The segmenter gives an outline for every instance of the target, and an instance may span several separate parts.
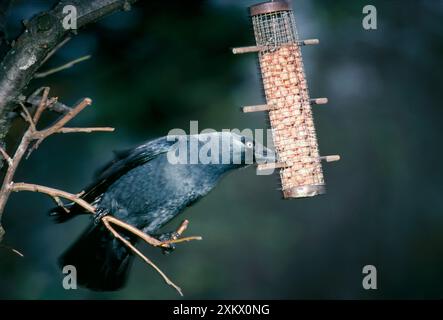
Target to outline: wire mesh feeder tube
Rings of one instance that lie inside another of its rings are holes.
[[[263,48],[258,53],[264,91],[267,103],[274,144],[279,163],[284,165],[280,170],[282,190],[284,198],[293,198],[314,196],[325,192],[324,180],[316,135],[311,108],[311,103],[302,58],[300,44],[296,29],[294,15],[288,3],[281,1],[275,1],[252,6],[250,10],[257,47]]]

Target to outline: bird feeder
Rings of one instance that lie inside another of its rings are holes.
[[[277,162],[258,165],[258,170],[264,170],[272,168],[279,170],[283,195],[284,198],[294,198],[314,196],[325,193],[325,185],[321,161],[338,161],[340,156],[320,156],[311,107],[313,105],[324,104],[328,102],[327,98],[311,99],[309,93],[301,52],[301,47],[307,45],[314,45],[319,43],[319,39],[299,40],[293,12],[289,3],[285,1],[273,1],[250,6],[250,13],[256,42],[256,46],[241,47],[232,49],[234,54],[249,53],[253,52],[258,54],[261,75],[266,101],[265,105],[243,106],[243,112],[268,112],[274,145],[277,158]]]

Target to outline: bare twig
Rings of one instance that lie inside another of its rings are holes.
[[[123,242],[126,246],[143,260],[157,271],[168,285],[172,286],[182,297],[183,295],[182,290],[167,277],[154,263],[143,254],[127,240],[123,237],[117,232],[115,230],[111,225],[111,221],[116,224],[121,226],[120,223],[121,221],[110,216],[105,216],[102,221],[109,231],[118,239]],[[144,239],[146,234],[145,233],[143,237]]]
[[[112,216],[107,215],[101,219],[104,220],[122,228],[130,232],[138,237],[150,245],[155,247],[163,245],[162,244],[162,242],[157,239],[154,238],[143,232],[137,228],[118,219]]]
[[[42,112],[46,109],[48,100],[49,88],[50,87],[45,87],[43,91],[43,94],[39,104],[33,118],[33,122],[36,123],[38,122],[41,116]]]
[[[81,57],[67,63],[60,66],[43,72],[37,73],[35,73],[34,78],[42,78],[50,75],[64,70],[72,67],[76,64],[82,62],[91,58],[91,55],[88,55]]]
[[[76,116],[86,107],[90,105],[91,105],[92,101],[90,98],[84,98],[83,100],[74,107],[66,114],[60,118],[57,122],[48,128],[44,130],[41,130],[39,133],[43,139],[54,133],[58,132],[62,127]]]
[[[38,148],[42,141],[52,134],[57,133],[61,130],[64,125],[71,120],[87,106],[91,104],[92,100],[88,98],[84,98],[83,100],[74,107],[66,114],[60,118],[57,122],[48,128],[43,130],[38,131],[34,129],[32,133],[33,140],[35,140],[35,142],[28,152],[28,157],[32,152]],[[35,128],[35,124],[30,125]],[[30,126],[31,130],[32,132],[32,128]],[[28,110],[25,107],[23,108]]]
[[[78,197],[82,197],[85,193],[85,191],[83,190],[75,195]]]
[[[21,113],[21,115],[25,121],[26,121],[29,123],[30,127],[29,129],[33,131],[37,130],[36,129],[35,122],[34,124],[33,118],[30,113],[28,109],[26,108],[22,102],[19,102],[20,106],[22,107],[23,113]]]
[[[187,242],[196,240],[200,240],[204,239],[200,236],[190,236],[186,237],[162,241],[161,247],[169,247],[170,244],[173,244]]]
[[[12,183],[9,188],[11,191],[15,192],[22,191],[26,191],[42,193],[46,194],[52,197],[52,198],[57,197],[61,197],[71,201],[79,205],[83,208],[91,213],[95,213],[95,208],[90,204],[84,200],[79,198],[72,194],[61,190],[40,185],[35,184],[23,183]]]
[[[72,109],[71,108],[58,101],[57,98],[51,98],[50,104],[49,102],[46,109],[59,113],[64,114],[70,111]],[[25,101],[33,106],[38,106],[42,99],[42,97],[38,95],[45,89],[45,87],[41,87],[31,94]]]
[[[1,217],[5,206],[10,194],[11,190],[10,188],[12,184],[12,180],[16,170],[28,147],[30,142],[32,141],[32,136],[31,138],[32,131],[28,129],[23,136],[21,142],[18,147],[15,153],[11,163],[8,168],[5,175],[2,186],[0,190],[0,219]]]
[[[189,224],[189,220],[184,220],[179,226],[175,232],[174,236],[169,240],[162,241],[161,247],[169,247],[171,243],[172,244],[197,240],[202,240],[202,236],[194,236],[179,238],[184,232],[187,228]]]
[[[135,235],[144,241],[148,244],[155,247],[168,247],[170,244],[184,242],[194,240],[199,240],[203,239],[199,236],[194,236],[183,238],[177,239],[186,229],[188,224],[188,220],[183,221],[176,232],[175,232],[177,236],[173,239],[169,240],[161,241],[145,233],[137,228],[118,219],[109,215],[102,218],[113,224],[118,226],[126,230]]]
[[[189,220],[185,219],[180,225],[176,231],[176,234],[179,236],[185,232],[189,225]]]
[[[66,128],[66,127],[58,130],[56,133],[82,133],[101,132],[113,132],[115,129],[111,127],[100,127],[80,128]]]
[[[0,248],[3,248],[8,250],[16,254],[21,257],[24,257],[24,255],[19,251],[18,250],[4,244],[0,244]]]
[[[66,213],[70,213],[70,210],[67,208],[65,206],[63,202],[60,198],[61,197],[55,196],[52,197],[52,198],[57,206],[61,207]]]
[[[12,159],[4,149],[4,148],[0,146],[0,152],[1,154],[8,164],[8,166],[11,166],[12,164]]]
[[[54,47],[46,56],[43,60],[41,64],[43,65],[44,64],[62,47],[68,42],[70,41],[72,37],[68,36],[67,37]]]

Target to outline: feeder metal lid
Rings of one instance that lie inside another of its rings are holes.
[[[281,11],[287,11],[291,10],[291,8],[290,4],[286,1],[269,1],[267,2],[261,3],[254,5],[249,8],[251,17],[252,16],[276,12]]]

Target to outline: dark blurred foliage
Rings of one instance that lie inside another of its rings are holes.
[[[318,1],[296,0],[294,6],[299,32],[303,38],[319,37],[321,45],[302,49],[312,97],[329,96],[330,105],[314,107],[321,154],[342,154],[341,162],[324,165],[328,192],[326,196],[288,201],[281,200],[276,177],[256,176],[252,167],[226,177],[217,189],[181,216],[191,219],[189,234],[202,234],[204,241],[180,245],[174,254],[166,256],[151,248],[142,249],[183,288],[187,298],[443,298],[443,241],[442,170],[439,162],[443,154],[440,150],[442,109],[443,1],[371,1],[378,8],[378,30],[366,32],[361,24],[364,1]],[[74,121],[77,126],[108,125],[116,127],[116,132],[51,137],[21,167],[15,180],[39,183],[76,192],[89,183],[96,168],[112,157],[111,150],[124,148],[167,133],[172,127],[188,130],[189,120],[199,120],[200,128],[260,128],[265,126],[264,115],[241,115],[238,106],[263,102],[254,55],[233,56],[228,48],[254,43],[246,8],[255,1],[214,0],[210,1],[139,2],[128,12],[120,12],[84,30],[61,50],[43,69],[49,68],[86,54],[92,54],[92,59],[56,75],[30,83],[29,92],[42,85],[51,85],[53,95],[70,104],[87,95],[94,100],[93,106]],[[139,261],[135,263],[128,287],[116,293],[95,293],[83,289],[67,291],[61,287],[62,275],[56,265],[57,256],[76,238],[89,221],[86,216],[64,225],[54,225],[45,213],[53,204],[41,194],[20,193],[12,196],[5,212],[6,242],[23,251],[27,258],[22,259],[0,249],[0,297],[38,299],[59,298],[152,299],[177,297],[155,272]],[[50,7],[52,1],[17,1],[10,17],[10,37],[20,33],[20,20]],[[378,291],[362,290],[362,267],[373,263],[378,269]],[[17,121],[10,142],[16,140],[24,125]],[[168,231],[176,226],[178,219],[164,228]]]

